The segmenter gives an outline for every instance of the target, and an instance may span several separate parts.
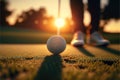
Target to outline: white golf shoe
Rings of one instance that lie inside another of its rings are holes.
[[[102,37],[100,33],[98,32],[94,32],[94,34],[93,32],[87,40],[87,43],[92,45],[99,46],[108,46],[106,45],[110,44],[110,42]]]
[[[71,42],[71,46],[72,45],[77,47],[85,45],[84,44],[84,33],[80,31],[79,31],[75,33]]]

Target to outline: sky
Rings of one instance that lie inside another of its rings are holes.
[[[11,22],[14,22],[15,18],[16,20],[17,15],[21,14],[22,11],[26,11],[30,9],[31,8],[35,9],[36,10],[37,10],[41,7],[45,7],[48,12],[48,15],[52,15],[56,17],[57,17],[58,13],[58,0],[8,0],[10,3],[9,8],[8,6],[9,9],[14,11],[14,12],[9,18],[10,21],[11,19]],[[65,17],[63,18],[67,17],[71,17],[70,9],[69,4],[69,0],[62,0],[61,3],[61,17]]]
[[[48,12],[48,15],[52,15],[56,17],[57,17],[58,13],[58,0],[8,0],[10,4],[9,5],[8,9],[14,11],[13,13],[9,18],[8,16],[8,21],[12,24],[14,24],[16,19],[18,15],[20,15],[22,11],[26,11],[30,9],[31,8],[35,9],[36,10],[37,10],[41,7],[45,7]],[[69,2],[71,0],[61,0],[61,15],[60,13],[61,17],[66,18],[67,17],[71,18],[71,14]],[[103,8],[105,4],[106,5],[108,0],[101,0],[102,4],[102,6]],[[82,1],[85,3],[88,1],[86,0]]]

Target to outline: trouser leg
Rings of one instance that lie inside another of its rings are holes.
[[[88,0],[88,9],[91,15],[91,23],[92,29],[91,27],[90,33],[94,33],[92,32],[98,31],[99,27],[100,15],[100,0]]]
[[[81,30],[79,31],[85,32],[85,28],[83,24],[83,12],[84,14],[83,4],[82,0],[70,0],[70,4],[72,16],[72,18],[74,22],[74,27],[75,31],[74,29],[75,32]]]

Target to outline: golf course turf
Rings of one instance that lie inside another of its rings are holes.
[[[59,55],[54,55],[47,50],[46,43],[47,39],[52,35],[54,35],[54,33],[51,34],[43,32],[35,31],[25,31],[13,29],[11,30],[4,29],[1,31],[0,38],[0,80],[120,80],[120,51],[119,34],[104,33],[104,37],[110,40],[111,44],[106,47],[97,47],[85,44],[83,47],[74,47],[69,44],[72,38],[72,34],[62,34],[62,36],[66,39],[67,43],[67,46],[64,52],[63,52]]]

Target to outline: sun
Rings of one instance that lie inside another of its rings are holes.
[[[63,27],[65,24],[65,20],[62,18],[57,18],[55,21],[55,26],[59,28]]]

